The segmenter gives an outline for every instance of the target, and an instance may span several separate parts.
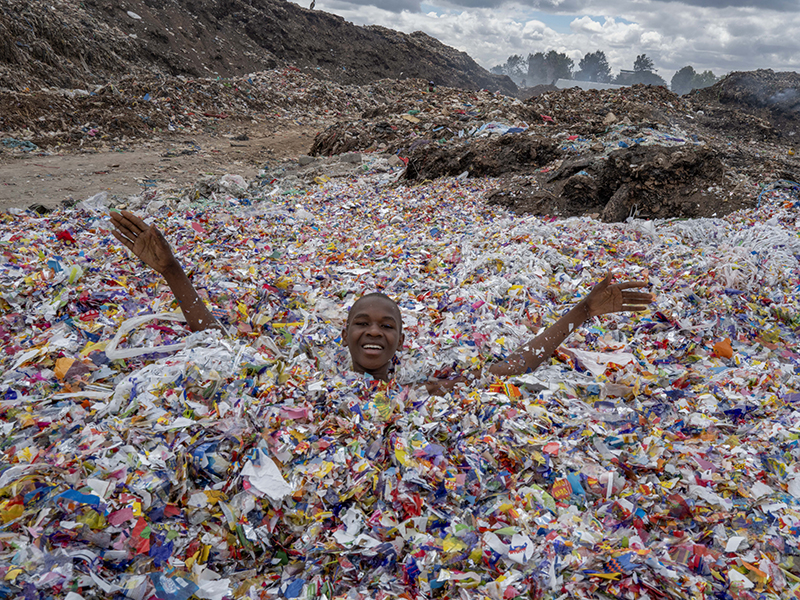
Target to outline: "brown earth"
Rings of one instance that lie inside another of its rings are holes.
[[[687,99],[704,113],[701,123],[707,127],[736,136],[753,132],[760,136],[777,139],[793,146],[800,144],[800,74],[793,72],[775,72],[769,69],[748,72],[733,72],[712,86],[691,93]]]
[[[227,136],[202,134],[175,139],[157,139],[118,151],[107,150],[82,152],[70,151],[59,154],[42,155],[32,154],[0,154],[0,210],[37,206],[50,210],[63,203],[69,205],[103,191],[117,197],[118,204],[124,204],[126,197],[139,194],[151,187],[189,188],[204,177],[234,174],[251,181],[266,166],[307,153],[312,140],[305,127],[290,127],[277,131],[263,126],[251,128],[246,135],[247,139],[233,139]]]
[[[593,214],[605,221],[623,221],[630,216],[649,219],[669,217],[708,217],[726,214],[752,204],[739,188],[729,191],[727,195],[713,192],[726,188],[723,165],[716,152],[707,147],[681,147],[637,146],[615,151],[603,159],[591,157],[566,160],[552,173],[541,173],[532,181],[511,181],[501,188],[489,193],[486,200],[491,204],[499,204],[520,213],[551,214],[570,216]]]
[[[455,147],[441,147],[434,145],[426,145],[410,151],[408,166],[403,176],[408,180],[418,180],[433,179],[445,176],[458,176],[465,172],[474,177],[495,177],[517,172],[526,172],[548,164],[562,156],[562,152],[554,140],[542,137],[516,134],[480,140],[468,145],[459,145]]]
[[[333,14],[306,9],[285,0],[127,0],[122,3],[105,0],[70,1],[66,0],[30,1],[0,0],[0,87],[18,91],[45,87],[90,89],[128,75],[148,75],[231,78],[291,64],[317,77],[341,83],[361,85],[381,79],[423,78],[444,85],[472,89],[488,88],[514,94],[517,88],[509,78],[492,74],[478,65],[472,58],[421,32],[406,34],[375,26],[361,28]]]

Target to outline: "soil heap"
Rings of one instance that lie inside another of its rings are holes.
[[[423,78],[440,84],[468,89],[488,88],[509,93],[517,92],[511,79],[491,74],[466,55],[421,32],[406,34],[379,27],[358,27],[333,14],[306,9],[284,0],[127,0],[121,4],[104,0],[88,0],[78,3],[61,0],[24,2],[0,0],[0,89],[22,90],[46,87],[85,89],[130,75],[152,74],[231,78],[291,64],[328,80],[346,84],[364,84],[383,78]]]
[[[690,100],[695,106],[704,107],[703,123],[706,127],[736,134],[742,126],[751,127],[754,122],[753,117],[758,119],[755,131],[760,131],[763,135],[776,137],[790,144],[800,144],[800,74],[793,72],[775,72],[770,69],[762,69],[757,71],[732,73],[713,86],[692,92]],[[766,128],[761,123],[767,123]]]
[[[792,91],[799,75],[761,71],[751,74],[734,73],[703,94],[680,97],[664,88],[640,85],[612,90],[581,90],[577,88],[547,91],[524,102],[495,94],[444,89],[430,95],[423,87],[411,88],[388,103],[364,112],[359,120],[345,119],[317,135],[311,154],[324,155],[376,149],[393,152],[406,159],[405,180],[421,181],[442,176],[487,176],[501,178],[488,200],[522,212],[568,216],[592,214],[612,222],[636,215],[645,218],[720,216],[756,202],[756,188],[767,181],[800,179],[800,167],[794,147],[797,100]]]

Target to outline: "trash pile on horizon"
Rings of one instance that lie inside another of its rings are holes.
[[[0,475],[0,596],[32,598],[323,598],[786,598],[800,591],[800,448],[800,373],[797,350],[800,236],[797,189],[783,188],[764,193],[759,209],[712,220],[636,221],[609,225],[586,218],[563,220],[513,216],[481,201],[488,182],[447,179],[409,189],[352,180],[293,196],[259,192],[217,205],[179,210],[162,201],[152,216],[231,335],[190,334],[175,320],[146,318],[176,309],[167,286],[116,243],[96,202],[42,216],[26,213],[1,215],[0,427],[3,435]],[[503,381],[484,379],[440,399],[410,383],[475,368],[514,349],[588,290],[610,268],[621,278],[648,280],[657,299],[648,313],[605,317],[588,323],[537,373]],[[402,308],[406,338],[394,384],[376,382],[350,372],[339,338],[347,308],[360,294],[378,289],[394,297]]]
[[[145,76],[128,76],[89,90],[48,89],[31,92],[5,92],[0,97],[4,109],[0,116],[0,137],[4,138],[4,148],[15,149],[18,144],[39,144],[43,152],[52,151],[62,145],[84,145],[99,149],[173,132],[187,134],[204,131],[227,133],[239,132],[258,120],[276,126],[303,126],[312,131],[334,117],[357,116],[364,110],[390,101],[391,95],[398,93],[391,81],[380,81],[368,86],[345,85],[320,80],[291,66],[228,79]],[[17,151],[31,151],[30,146],[22,146]]]

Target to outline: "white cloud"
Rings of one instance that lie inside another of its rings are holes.
[[[601,24],[587,16],[583,16],[573,21],[570,25],[572,31],[577,34],[599,34],[603,32],[603,27]]]
[[[599,49],[605,52],[613,71],[631,68],[637,55],[646,52],[667,82],[675,71],[689,63],[698,70],[712,69],[718,75],[734,70],[769,68],[776,70],[800,70],[800,37],[790,33],[800,30],[800,16],[796,0],[771,0],[757,3],[740,0],[686,0],[682,2],[662,0],[528,0],[509,2],[502,0],[425,0],[424,13],[418,0],[387,1],[383,0],[318,0],[316,9],[329,10],[357,24],[377,24],[407,32],[421,30],[449,45],[466,52],[486,68],[504,62],[509,55],[554,50],[566,53],[577,62],[585,54]]]

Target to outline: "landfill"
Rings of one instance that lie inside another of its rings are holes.
[[[195,132],[211,131],[235,135],[244,132],[257,121],[275,126],[300,125],[312,129],[332,118],[360,114],[367,108],[387,101],[395,82],[378,82],[369,86],[342,85],[318,79],[290,66],[233,78],[202,78],[146,76],[130,76],[88,89],[47,88],[34,91],[9,91],[0,93],[0,131],[4,134],[3,149],[28,152],[30,143],[41,147],[43,152],[53,153],[76,148],[95,151],[124,149],[129,143],[156,135],[181,136]]]
[[[363,113],[360,119],[343,117],[316,136],[311,154],[321,156],[360,151],[393,152],[409,160],[403,177],[414,182],[445,176],[500,177],[491,199],[518,212],[564,216],[595,215],[606,221],[621,221],[634,215],[644,218],[687,217],[718,217],[749,206],[764,178],[798,180],[800,171],[796,147],[800,134],[794,91],[800,83],[796,74],[765,71],[732,74],[705,92],[681,97],[661,87],[638,85],[613,90],[545,89],[524,101],[493,93],[410,87],[405,95]]]
[[[445,177],[419,185],[403,183],[404,162],[366,153],[337,163],[305,161],[308,169],[349,165],[339,176],[308,183],[294,171],[265,171],[253,182],[231,175],[186,193],[150,190],[131,206],[161,228],[227,333],[188,333],[167,286],[112,239],[107,214],[119,201],[102,194],[44,215],[18,208],[2,214],[0,228],[2,466],[0,470],[1,594],[9,598],[492,598],[787,598],[800,593],[800,563],[796,560],[800,527],[800,376],[796,295],[800,289],[800,185],[783,179],[761,187],[756,207],[717,218],[601,221],[594,218],[518,215],[484,202],[494,179]],[[578,330],[548,363],[532,374],[498,381],[486,375],[442,397],[429,396],[418,384],[430,376],[449,378],[500,359],[555,319],[610,269],[617,278],[647,281],[656,301],[646,313],[598,317]],[[352,372],[340,336],[347,309],[363,293],[380,289],[399,301],[406,337],[392,382],[378,382]]]
[[[510,78],[489,72],[466,53],[446,45],[420,30],[408,34],[376,25],[358,26],[338,15],[281,0],[263,0],[226,5],[224,11],[217,0],[173,0],[166,2],[127,0],[124,4],[90,0],[75,3],[69,0],[32,0],[23,4],[16,0],[0,0],[0,94],[5,91],[36,91],[47,88],[91,90],[93,86],[116,82],[127,77],[169,79],[173,77],[233,79],[270,69],[296,68],[318,80],[350,85],[365,85],[381,79],[421,78],[442,85],[471,89],[489,88],[513,95],[518,88]]]
[[[100,190],[62,206],[14,206],[0,213],[0,597],[30,600],[113,598],[148,599],[599,599],[774,600],[800,597],[800,312],[800,183],[792,77],[765,71],[731,75],[712,88],[684,97],[647,86],[602,91],[544,90],[531,99],[457,89],[421,78],[385,79],[357,87],[291,66],[216,77],[138,71],[75,88],[76,54],[69,81],[0,90],[0,160],[13,164],[70,153],[127,153],[156,136],[196,149],[195,134],[241,137],[256,125],[301,129],[312,140],[305,155],[264,162],[255,177],[211,174],[185,186],[158,182],[124,198]],[[616,280],[645,281],[655,300],[647,311],[590,319],[535,373],[498,380],[486,370],[557,319],[610,271]],[[190,332],[166,283],[127,252],[110,233],[110,212],[124,207],[160,228],[224,331]],[[389,383],[353,372],[341,338],[348,310],[360,295],[380,290],[399,302],[405,337]],[[456,379],[474,375],[443,396],[430,396],[423,385],[429,378]],[[146,6],[135,4],[118,13],[128,28],[140,27]],[[53,69],[40,60],[37,83]],[[52,16],[36,25],[57,33]],[[0,43],[3,57],[20,50]]]

